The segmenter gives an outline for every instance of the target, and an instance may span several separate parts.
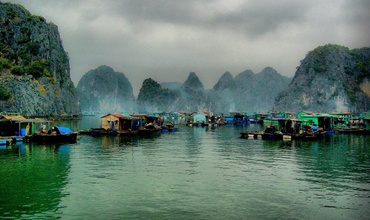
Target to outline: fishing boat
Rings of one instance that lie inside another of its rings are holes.
[[[65,142],[68,143],[76,143],[77,141],[77,133],[73,132],[70,128],[67,127],[55,126],[49,129],[46,133],[42,132],[34,133],[33,135],[27,136],[25,137],[25,141],[28,142],[49,143],[61,143]]]

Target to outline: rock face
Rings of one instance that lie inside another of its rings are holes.
[[[49,116],[65,114],[78,114],[79,110],[75,88],[70,78],[70,71],[68,54],[64,51],[57,26],[51,23],[47,23],[43,17],[32,15],[20,5],[0,2],[0,94],[0,112],[7,113],[12,112],[16,112],[26,116]],[[5,94],[11,94],[9,97]]]
[[[369,83],[370,79],[370,48],[366,48],[350,50],[342,46],[329,44],[317,48],[309,52],[305,58],[301,61],[301,65],[298,68],[293,79],[286,90],[282,92],[277,96],[275,106],[276,110],[281,111],[296,111],[309,110],[317,112],[349,111],[353,112],[362,111],[366,111],[370,109]]]
[[[80,104],[81,110],[82,111],[109,113],[116,112],[132,113],[135,108],[135,104],[132,85],[123,73],[116,72],[110,67],[103,65],[86,73],[80,80],[77,87],[77,93]]]

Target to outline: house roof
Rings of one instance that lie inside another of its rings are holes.
[[[330,114],[337,115],[351,115],[351,112],[346,111],[344,112],[333,112]]]
[[[138,118],[144,118],[148,117],[148,114],[132,114],[129,116],[133,117]]]
[[[3,115],[2,114],[1,119],[4,119],[14,121],[26,120],[26,118],[20,115],[10,115],[12,116],[7,115]]]
[[[100,118],[103,118],[111,115],[112,116],[122,119],[127,119],[127,117],[122,115],[123,114],[119,114],[112,113],[105,115]]]

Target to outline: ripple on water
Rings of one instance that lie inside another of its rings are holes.
[[[63,152],[43,146],[28,146],[23,150],[0,150],[0,172],[7,177],[5,181],[0,180],[1,199],[6,206],[0,206],[0,214],[5,217],[16,218],[30,216],[70,218],[93,218],[98,216],[109,219],[141,218],[158,219],[168,218],[211,219],[272,219],[276,218],[289,219],[362,219],[369,216],[370,194],[369,182],[370,154],[367,148],[368,139],[351,137],[351,142],[346,141],[346,137],[334,137],[325,141],[309,142],[279,142],[259,140],[250,140],[239,138],[239,132],[245,128],[226,127],[214,129],[182,127],[178,133],[162,135],[155,139],[108,137],[94,137],[82,136],[77,144],[64,148]],[[8,191],[16,193],[3,193]],[[25,180],[28,184],[20,181]]]

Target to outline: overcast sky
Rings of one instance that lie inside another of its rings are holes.
[[[290,77],[294,76],[296,68],[308,52],[319,46],[331,43],[342,45],[351,48],[370,47],[370,0],[198,0],[62,0],[12,0],[8,2],[21,4],[33,14],[45,17],[48,22],[52,22],[58,26],[64,48],[69,53],[72,79],[76,87],[83,74],[102,65],[108,65],[118,72],[123,72],[133,85],[136,95],[140,88],[143,80],[150,77],[158,82],[185,81],[190,72],[195,72],[206,87],[211,89],[224,72],[229,71],[234,77],[248,68],[257,74],[269,65],[282,74]]]

